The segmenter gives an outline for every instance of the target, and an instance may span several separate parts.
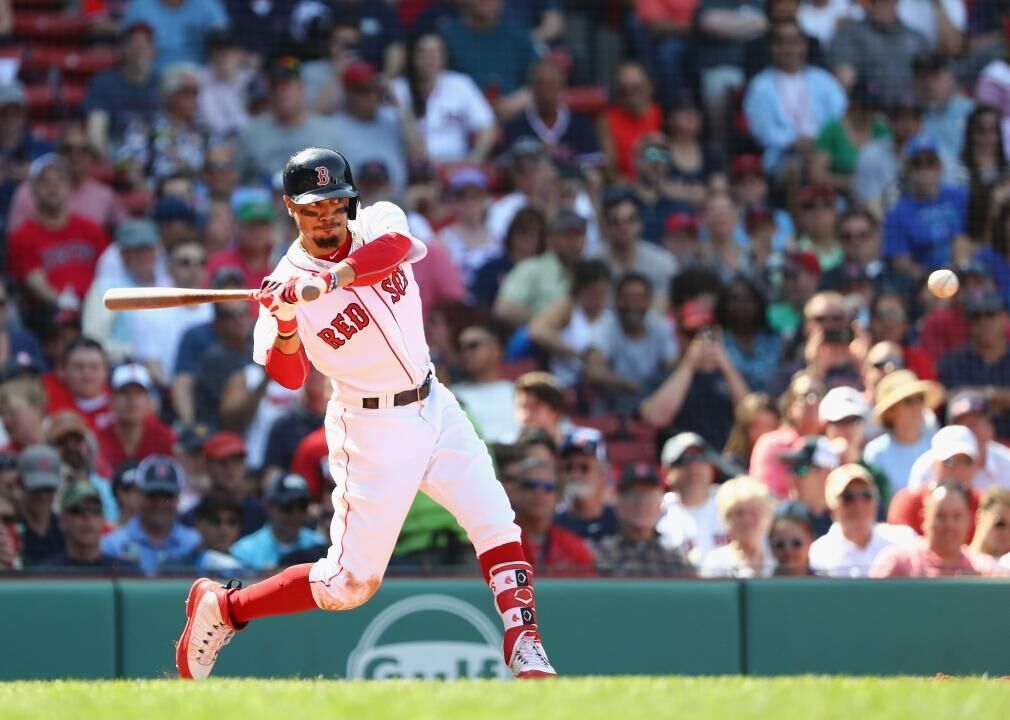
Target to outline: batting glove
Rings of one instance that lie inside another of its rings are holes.
[[[290,279],[285,283],[265,278],[262,283],[259,293],[259,301],[272,315],[276,319],[279,333],[285,335],[292,333],[296,330],[297,324],[295,317],[295,304],[284,300],[284,292],[289,285],[293,288],[294,279]]]

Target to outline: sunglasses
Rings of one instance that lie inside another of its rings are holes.
[[[869,502],[875,498],[874,493],[868,489],[857,491],[846,490],[840,495],[842,503],[846,505],[851,504],[858,500]]]
[[[181,257],[175,259],[174,263],[179,266],[184,267],[201,267],[206,266],[207,262],[206,258],[189,258]]]
[[[89,515],[92,516],[99,516],[103,514],[100,506],[94,505],[80,505],[67,509],[65,512],[69,515],[77,517]]]
[[[791,538],[787,539],[778,539],[772,542],[772,548],[776,551],[783,551],[789,548],[796,550],[802,548],[804,544],[803,540],[799,538]]]
[[[461,343],[460,346],[461,351],[466,352],[470,352],[477,349],[486,343],[484,340],[476,340],[476,339]]]
[[[956,455],[942,461],[944,466],[948,468],[964,467],[968,467],[974,464],[974,460],[967,456],[962,456]]]
[[[543,481],[531,479],[523,479],[521,483],[522,488],[526,490],[542,490],[546,492],[556,492],[558,488],[558,484],[550,481]]]
[[[695,463],[707,461],[707,455],[703,452],[686,452],[680,456],[677,460],[671,464],[675,467],[679,467],[689,465]]]
[[[872,364],[873,368],[881,371],[886,370],[890,367],[892,369],[902,369],[904,366],[903,359],[897,358],[886,358]]]
[[[844,314],[828,314],[824,315],[813,316],[812,319],[819,324],[823,325],[826,324],[841,324],[847,322],[849,318]]]
[[[576,472],[587,473],[592,470],[592,465],[587,462],[566,462],[563,467],[567,472]]]

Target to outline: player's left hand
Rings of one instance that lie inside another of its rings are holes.
[[[293,293],[296,279],[292,278],[285,282],[276,281],[266,277],[262,283],[258,295],[259,302],[279,321],[289,322],[295,319],[295,303],[285,300],[285,292],[290,287]]]

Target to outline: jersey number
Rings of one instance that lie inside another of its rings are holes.
[[[408,285],[408,281],[406,275],[401,268],[397,267],[389,276],[382,280],[380,287],[391,296],[392,303],[397,303],[405,293]]]
[[[354,302],[346,306],[342,312],[337,314],[330,324],[332,326],[322,329],[316,336],[335,349],[342,347],[352,336],[370,324],[370,317],[358,303]]]

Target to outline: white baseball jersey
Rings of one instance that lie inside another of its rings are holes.
[[[335,395],[345,400],[394,393],[420,385],[428,374],[430,366],[429,350],[424,335],[420,296],[409,265],[426,255],[426,245],[411,236],[403,210],[388,202],[380,202],[366,208],[359,208],[355,219],[348,222],[352,243],[350,253],[387,233],[397,233],[411,238],[411,248],[404,263],[380,283],[371,286],[338,288],[313,302],[299,304],[296,309],[299,336],[311,364],[334,381]],[[312,257],[296,239],[271,274],[270,278],[283,282],[292,277],[309,276],[332,268],[335,263]],[[262,305],[254,332],[254,361],[265,365],[267,351],[274,343],[277,331],[275,320]]]

